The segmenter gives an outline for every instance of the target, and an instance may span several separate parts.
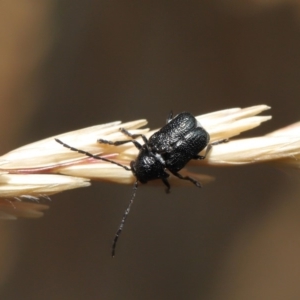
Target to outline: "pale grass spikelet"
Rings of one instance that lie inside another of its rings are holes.
[[[148,123],[145,119],[126,123],[116,122],[89,127],[48,138],[16,149],[0,157],[0,218],[12,219],[17,216],[36,217],[43,215],[41,211],[49,206],[36,203],[19,201],[29,196],[36,197],[54,194],[68,189],[89,186],[89,180],[97,180],[128,184],[134,183],[135,177],[131,172],[111,163],[91,158],[79,153],[67,149],[55,141],[55,137],[67,144],[91,153],[117,162],[127,166],[137,157],[138,150],[131,142],[117,147],[98,143],[99,138],[112,141],[128,139],[118,128],[122,127],[135,134],[143,134],[149,137],[157,130],[139,129]],[[229,138],[229,142],[214,146],[204,161],[191,160],[192,165],[225,166],[275,161],[299,166],[298,160],[300,156],[300,122],[264,136],[244,139],[232,139],[243,132],[255,128],[263,122],[270,120],[272,116],[256,116],[262,112],[269,109],[265,104],[242,109],[238,108],[227,109],[203,115],[196,117],[210,135],[212,142]],[[185,168],[179,173],[192,177],[205,184],[213,179],[209,176],[190,172]],[[171,185],[187,185],[192,186],[190,182],[171,177]],[[149,183],[156,186],[160,181],[154,181]],[[142,139],[136,139],[142,143]]]
[[[46,198],[50,195],[70,189],[89,186],[90,184],[89,179],[51,174],[8,174],[2,173],[0,176],[0,219],[16,219],[16,217],[20,217],[35,218],[40,217],[44,214],[41,211],[48,209],[48,205],[39,203],[39,198]]]
[[[5,220],[15,220],[19,217],[32,218],[38,218],[43,216],[43,212],[42,211],[46,210],[50,207],[47,205],[41,204],[39,203],[18,201],[14,200],[0,199],[0,219]]]

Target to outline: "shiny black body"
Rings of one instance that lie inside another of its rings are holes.
[[[208,144],[210,139],[209,135],[196,119],[196,118],[189,113],[183,112],[172,118],[172,113],[169,117],[165,126],[151,136],[148,141],[144,136],[142,136],[145,143],[146,144],[137,146],[140,151],[135,161],[131,162],[131,167],[134,174],[139,182],[144,183],[151,180],[158,179],[162,179],[169,189],[170,188],[167,182],[169,175],[166,171],[167,170],[179,178],[192,181],[196,185],[200,186],[201,184],[189,177],[182,177],[178,172],[192,159],[203,159],[204,157],[198,155]],[[123,131],[126,135],[132,136],[127,132]],[[102,140],[101,140],[101,142],[107,142]]]

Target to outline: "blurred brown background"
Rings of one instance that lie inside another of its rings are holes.
[[[186,110],[196,115],[226,108],[250,106],[263,103],[272,106],[273,120],[253,131],[251,135],[259,135],[299,120],[300,100],[300,6],[298,1],[223,0],[207,1],[36,1],[2,0],[0,6],[0,95],[1,153],[46,137],[82,127],[118,120],[128,121],[147,117],[152,128],[161,127],[170,109],[176,113]],[[203,169],[203,173],[215,176],[216,181],[200,190],[193,188],[173,189],[170,195],[164,194],[164,188],[139,188],[134,205],[119,243],[115,260],[110,257],[111,242],[131,195],[131,187],[96,183],[90,188],[66,192],[52,197],[51,208],[42,219],[0,223],[0,299],[48,300],[83,299],[247,299],[300,299],[300,207],[298,175],[265,166],[247,166],[237,168]]]

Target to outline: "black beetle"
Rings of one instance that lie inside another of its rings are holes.
[[[166,170],[181,179],[190,181],[198,187],[201,187],[200,182],[188,176],[183,176],[178,173],[191,159],[204,159],[211,148],[211,144],[209,144],[210,137],[207,131],[201,125],[194,116],[187,112],[183,112],[173,117],[172,111],[167,120],[167,124],[158,131],[153,134],[148,140],[144,134],[132,134],[123,128],[119,128],[122,133],[132,138],[131,140],[116,141],[114,142],[101,139],[97,140],[100,143],[117,146],[132,142],[139,151],[136,160],[130,163],[130,168],[116,162],[70,146],[57,139],[54,139],[60,144],[69,149],[86,155],[90,157],[115,164],[127,170],[132,171],[136,178],[136,181],[133,188],[133,194],[128,206],[124,214],[120,225],[117,231],[113,242],[112,251],[114,257],[117,240],[123,228],[127,215],[128,215],[136,193],[138,182],[142,183],[146,183],[151,180],[161,179],[166,186],[166,192],[170,191],[170,185],[167,179],[169,175]],[[140,137],[144,140],[144,144],[142,145],[134,139]],[[204,156],[198,155],[206,146],[207,148]]]

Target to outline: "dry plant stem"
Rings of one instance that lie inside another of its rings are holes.
[[[20,202],[19,200],[29,196],[36,197],[53,194],[69,189],[90,186],[89,180],[98,180],[126,184],[135,182],[135,178],[131,172],[109,162],[101,161],[67,149],[54,140],[58,139],[71,146],[129,167],[130,161],[135,160],[138,150],[131,143],[115,146],[96,143],[99,138],[111,141],[130,139],[118,129],[124,128],[133,134],[144,134],[147,138],[157,130],[139,129],[147,123],[145,119],[131,122],[123,123],[119,121],[90,127],[54,136],[16,149],[0,157],[0,200],[0,218],[13,218],[17,216],[35,217],[42,215],[41,211],[47,207],[36,203]],[[211,143],[219,140],[230,139],[228,143],[221,144],[214,146],[205,160],[191,161],[192,165],[221,166],[230,166],[244,164],[271,162],[278,163],[299,167],[300,149],[300,122],[291,125],[264,136],[245,139],[236,139],[235,137],[245,131],[250,130],[271,119],[271,116],[257,116],[262,112],[269,109],[265,104],[242,109],[238,108],[233,108],[202,115],[196,118],[209,133],[211,138]],[[185,176],[191,177],[205,184],[214,179],[206,175],[193,173],[185,169],[179,172]],[[184,181],[171,177],[170,185],[191,185]],[[160,185],[160,182],[152,181],[151,185]],[[136,139],[142,144],[142,139]]]

